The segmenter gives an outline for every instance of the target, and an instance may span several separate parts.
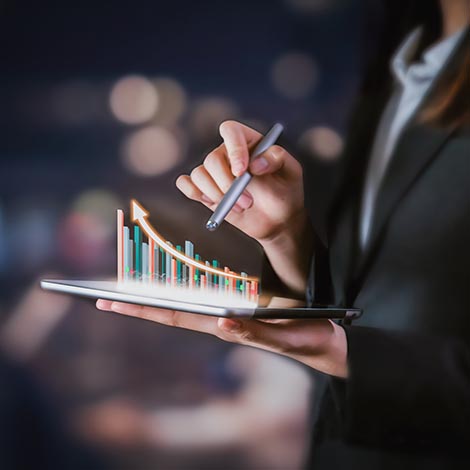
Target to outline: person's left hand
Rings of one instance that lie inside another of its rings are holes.
[[[210,334],[226,341],[255,347],[280,354],[292,358],[324,373],[339,377],[347,377],[347,342],[345,333],[342,327],[329,320],[300,319],[267,321],[223,318],[149,307],[99,299],[96,304],[98,309],[152,321],[165,325],[177,327]]]

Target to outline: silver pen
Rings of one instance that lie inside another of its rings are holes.
[[[235,179],[227,192],[222,199],[214,212],[207,222],[205,227],[210,231],[215,231],[223,221],[226,216],[236,203],[250,181],[252,176],[248,170],[245,173]],[[275,144],[283,130],[283,126],[277,122],[258,143],[251,153],[250,160],[251,161],[264,152],[271,146]]]

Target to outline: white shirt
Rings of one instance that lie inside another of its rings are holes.
[[[420,62],[410,63],[418,45],[423,30],[419,27],[409,35],[398,49],[391,61],[390,67],[395,80],[395,90],[382,115],[372,149],[366,176],[362,199],[359,228],[359,240],[361,249],[365,248],[368,241],[373,220],[376,198],[394,150],[403,130],[415,113],[431,87],[434,80],[445,65],[465,32],[465,28],[433,45],[424,52]]]

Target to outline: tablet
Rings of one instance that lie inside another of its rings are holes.
[[[203,297],[192,291],[163,288],[147,288],[136,286],[120,284],[115,281],[57,280],[41,280],[41,287],[46,290],[94,299],[104,299],[166,309],[183,311],[191,313],[231,318],[238,317],[260,319],[291,319],[295,318],[328,319],[346,319],[351,320],[357,318],[362,314],[361,310],[353,308],[341,308],[326,306],[305,307],[300,300],[277,297],[261,297],[261,301],[256,303],[240,299],[231,299],[224,296],[216,295]]]

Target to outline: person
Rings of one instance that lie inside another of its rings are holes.
[[[240,123],[229,121],[219,127],[224,143],[209,154],[202,165],[177,180],[177,187],[188,197],[213,210],[233,180],[248,168],[255,177],[228,217],[229,222],[260,243],[277,278],[291,294],[305,295],[309,304],[316,302],[361,308],[364,315],[350,326],[326,320],[288,320],[275,323],[250,320],[218,319],[99,300],[96,307],[165,324],[208,333],[228,341],[254,346],[288,356],[319,372],[322,392],[313,409],[312,451],[308,468],[438,469],[469,468],[470,420],[470,307],[469,285],[470,247],[470,1],[466,0],[394,2],[401,8],[393,23],[402,27],[408,11],[412,29],[402,32],[399,43],[389,31],[384,31],[390,49],[381,49],[366,76],[360,99],[353,112],[344,158],[344,178],[327,220],[327,243],[323,243],[312,227],[305,207],[302,167],[284,148],[275,145],[251,163],[248,152],[261,135]]]

